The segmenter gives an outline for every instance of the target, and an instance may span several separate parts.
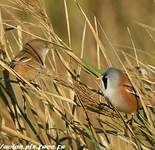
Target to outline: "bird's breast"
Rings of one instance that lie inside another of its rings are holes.
[[[119,89],[115,89],[111,88],[111,89],[106,90],[103,92],[106,98],[108,98],[108,99],[112,104],[115,107],[120,111],[126,113],[131,113],[137,110],[136,102],[135,99],[130,99],[132,98],[128,95],[122,95],[120,90]]]

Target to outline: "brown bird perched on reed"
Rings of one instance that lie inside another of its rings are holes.
[[[34,39],[30,41],[29,41],[25,44],[24,44],[23,48],[15,57],[12,61],[11,64],[11,68],[12,68],[20,75],[24,78],[28,80],[34,80],[40,72],[44,69],[45,69],[45,61],[47,54],[49,50],[49,43],[50,42],[39,39]]]

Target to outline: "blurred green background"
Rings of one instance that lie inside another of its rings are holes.
[[[132,0],[88,0],[78,0],[80,4],[94,27],[94,15],[100,23],[103,29],[106,33],[110,41],[117,50],[124,51],[134,56],[133,46],[131,41],[131,37],[138,52],[138,59],[144,63],[149,64],[154,64],[155,60],[153,56],[155,55],[154,50],[155,43],[154,42],[154,31],[150,30],[137,24],[142,24],[141,23],[153,28],[155,25],[155,2],[152,0],[142,0],[138,1]],[[64,41],[68,42],[67,35],[67,28],[66,24],[64,4],[63,0],[46,0],[46,6],[49,16],[50,17],[55,31]],[[84,18],[81,14],[79,10],[73,0],[67,0],[68,11],[71,31],[71,36],[72,48],[76,50],[75,52],[78,56],[80,52],[82,33],[84,23]],[[96,64],[96,43],[90,31],[89,26],[87,29],[85,43],[84,59],[89,60],[92,64]],[[108,43],[102,31],[98,28],[99,32],[99,36],[102,41],[108,55],[113,64],[119,65],[118,60],[114,59],[116,57],[111,50],[111,48]],[[131,34],[130,38],[129,33],[126,28],[129,27]],[[103,59],[102,63],[103,61],[102,68],[106,66]]]

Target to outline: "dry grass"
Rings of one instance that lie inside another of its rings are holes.
[[[1,70],[8,70],[10,74],[10,78],[15,81],[18,79],[18,82],[12,82],[10,90],[3,79],[3,74],[1,71],[0,94],[1,129],[0,136],[0,144],[20,144],[27,145],[31,143],[36,145],[43,144],[56,145],[65,143],[66,149],[87,149],[91,150],[98,149],[130,149],[155,149],[155,109],[151,106],[145,106],[143,100],[153,95],[154,96],[154,77],[155,70],[154,66],[143,63],[138,56],[139,53],[155,58],[151,54],[136,48],[132,33],[129,28],[127,29],[132,47],[125,47],[121,45],[116,48],[108,37],[100,22],[95,16],[92,23],[78,2],[74,1],[75,6],[82,17],[84,21],[81,37],[80,56],[75,55],[77,50],[73,49],[71,31],[71,26],[67,4],[66,0],[63,1],[64,5],[68,42],[65,42],[56,34],[44,7],[43,6],[43,1],[36,0],[32,1],[24,0],[9,1],[7,4],[0,4],[1,12],[6,12],[5,18],[0,13],[0,42],[1,58],[0,62]],[[143,104],[143,109],[134,114],[133,119],[133,125],[127,123],[128,117],[121,113],[111,106],[107,105],[102,93],[100,89],[100,85],[97,78],[101,73],[102,66],[112,66],[113,64],[103,43],[100,36],[104,36],[106,44],[113,54],[120,67],[128,74],[136,90],[140,97]],[[47,40],[52,43],[53,47],[50,51],[46,62],[47,68],[35,82],[40,86],[36,87],[24,79],[7,65],[13,57],[22,47],[22,42],[33,38],[39,38]],[[96,64],[92,65],[86,58],[89,57],[89,52],[85,53],[86,36],[87,31],[93,37],[94,43],[90,43],[97,49],[94,49]],[[131,71],[136,65],[145,67],[150,72],[151,77],[147,78],[136,72]],[[151,33],[154,29],[144,24],[136,23],[144,28],[150,36],[150,40],[154,40]],[[147,83],[149,91],[146,91],[145,85]],[[15,29],[6,31],[6,28],[13,28]]]

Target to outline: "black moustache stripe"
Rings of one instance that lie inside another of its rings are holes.
[[[104,84],[105,89],[107,89],[107,77],[105,76],[103,76],[102,80]]]

